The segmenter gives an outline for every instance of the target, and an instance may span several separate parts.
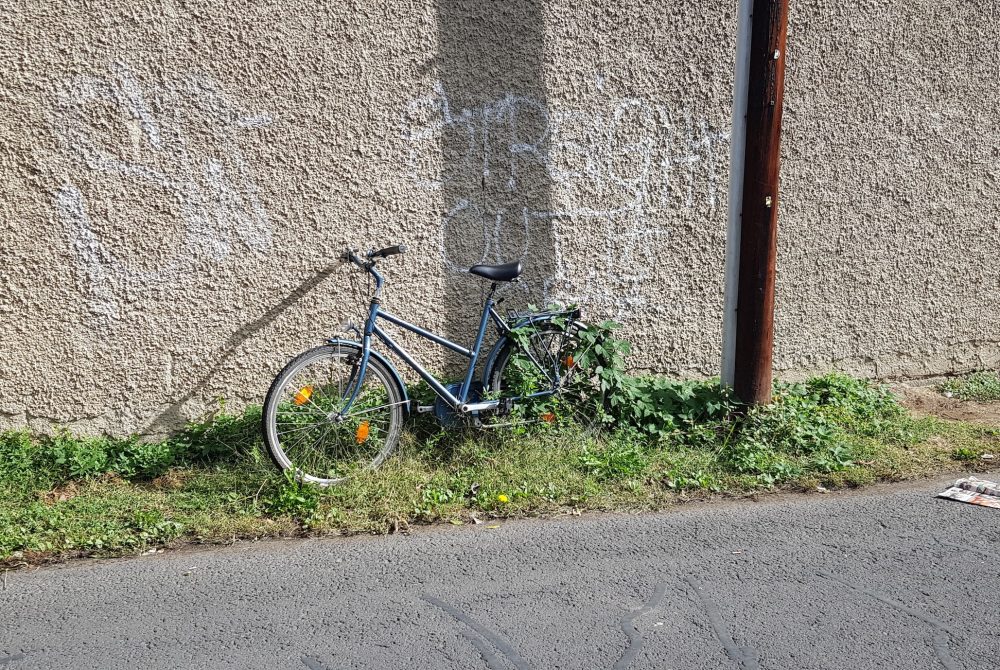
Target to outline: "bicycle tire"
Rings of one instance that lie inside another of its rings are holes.
[[[521,345],[511,338],[499,353],[487,379],[487,390],[497,397],[509,396],[515,387],[534,386],[539,390],[544,386],[551,388],[558,386],[558,391],[553,394],[551,402],[539,400],[539,408],[529,420],[553,423],[567,419],[590,432],[599,430],[608,414],[608,400],[599,383],[592,375],[587,375],[572,359],[573,352],[578,352],[581,345],[578,333],[588,327],[583,322],[571,321],[562,326],[546,321],[533,326],[533,330],[528,336],[528,343],[535,359],[549,369],[542,371],[524,354]],[[535,375],[535,379],[524,380],[525,368],[528,375]]]
[[[378,359],[370,356],[364,380],[348,415],[339,419],[338,414],[353,390],[361,359],[361,345],[339,343],[317,347],[301,354],[289,362],[273,381],[266,396],[262,413],[262,428],[269,456],[282,471],[293,470],[296,480],[327,486],[341,483],[359,468],[376,469],[397,447],[402,425],[404,397],[394,374]]]

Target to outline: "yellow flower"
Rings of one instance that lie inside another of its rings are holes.
[[[497,500],[501,503],[508,503],[509,501],[509,497],[505,494],[500,494],[497,496]]]

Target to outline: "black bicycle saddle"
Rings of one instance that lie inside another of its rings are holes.
[[[512,281],[521,275],[523,271],[521,261],[497,265],[477,265],[473,266],[469,269],[469,273],[495,281]]]

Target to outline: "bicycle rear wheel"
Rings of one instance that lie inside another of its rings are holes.
[[[378,467],[396,447],[401,430],[404,400],[394,376],[382,362],[371,356],[364,379],[358,380],[362,349],[358,345],[332,344],[312,349],[292,360],[275,379],[266,396],[262,417],[262,427],[269,454],[280,469],[293,471],[297,480],[326,486],[341,483],[358,469]],[[346,416],[339,415],[356,388],[358,393]]]
[[[579,322],[572,321],[563,326],[546,322],[540,323],[518,341],[511,338],[499,354],[487,380],[487,389],[496,397],[520,397],[513,410],[524,420],[554,423],[570,421],[588,430],[598,430],[608,416],[607,400],[598,380],[578,364],[584,346],[578,333],[587,327]]]

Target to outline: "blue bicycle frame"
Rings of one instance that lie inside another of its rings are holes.
[[[364,269],[375,278],[376,285],[375,294],[372,299],[361,342],[362,355],[353,390],[339,414],[346,415],[357,396],[366,374],[371,352],[371,340],[374,335],[421,376],[434,391],[452,407],[463,414],[497,408],[501,400],[469,402],[475,368],[479,360],[488,325],[491,319],[501,333],[500,343],[512,329],[495,309],[496,304],[493,298],[498,285],[494,282],[484,305],[475,342],[471,349],[466,348],[387,312],[381,309],[381,293],[384,281],[371,260],[367,262],[352,252],[348,252],[349,260]],[[453,393],[422,366],[404,349],[389,336],[378,324],[379,318],[399,326],[468,358],[469,364],[462,384],[457,395]],[[549,395],[556,391],[548,390],[534,395]],[[493,351],[490,358],[491,362],[497,353]],[[403,381],[397,380],[401,387]]]

